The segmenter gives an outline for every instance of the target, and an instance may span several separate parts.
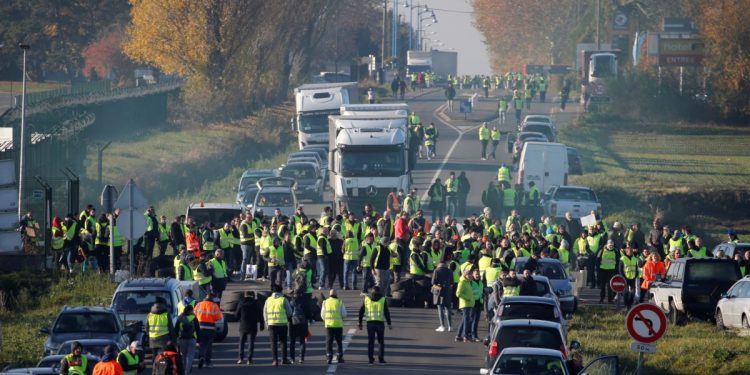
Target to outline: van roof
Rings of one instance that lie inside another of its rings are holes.
[[[190,210],[215,209],[235,209],[239,211],[243,209],[242,205],[231,203],[192,203],[188,206]]]
[[[321,90],[328,90],[337,88],[342,87],[357,86],[357,82],[337,82],[335,83],[321,83],[305,84],[300,86],[295,89],[295,94],[302,91]]]

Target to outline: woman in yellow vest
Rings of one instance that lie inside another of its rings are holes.
[[[456,294],[459,300],[459,309],[462,314],[462,318],[455,341],[469,342],[473,339],[471,335],[472,313],[475,302],[474,293],[471,286],[471,275],[470,271],[465,271],[461,277],[458,283]]]

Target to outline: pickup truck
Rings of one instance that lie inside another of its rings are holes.
[[[594,191],[588,187],[574,186],[554,186],[543,196],[541,204],[546,215],[556,218],[563,218],[566,212],[570,212],[574,218],[579,218],[587,215],[594,211],[601,214],[601,206]]]
[[[737,263],[730,259],[698,258],[681,258],[671,262],[663,281],[653,282],[649,290],[649,295],[651,302],[657,305],[666,313],[671,324],[680,324],[686,322],[688,317],[694,317],[709,318],[713,317],[715,307],[723,294],[741,277]]]

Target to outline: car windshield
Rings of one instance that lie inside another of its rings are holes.
[[[586,189],[571,189],[561,188],[556,191],[554,198],[558,200],[564,200],[587,201],[597,201],[593,191]]]
[[[704,262],[698,261],[700,262],[690,262],[687,270],[686,281],[698,283],[703,282],[720,281],[737,281],[740,277],[735,262],[725,261],[721,261],[717,262],[713,261]]]
[[[269,174],[265,175],[258,175],[246,176],[241,179],[239,191],[244,191],[248,189],[249,187],[254,186],[259,179],[269,177],[273,177],[273,174]]]
[[[532,319],[556,322],[560,320],[557,314],[555,305],[527,303],[507,303],[501,306],[501,311],[498,312],[501,320],[524,319]]]
[[[101,333],[118,333],[118,326],[114,314],[104,313],[98,313],[82,312],[80,313],[63,313],[57,320],[53,329],[53,333],[76,333],[80,332]]]
[[[526,122],[534,122],[551,123],[550,119],[548,117],[536,116],[529,116],[526,118]]]
[[[92,355],[100,357],[103,357],[104,353],[104,348],[108,345],[112,345],[116,346],[115,342],[102,342],[104,343],[90,344],[82,344],[83,348],[82,353],[85,355]],[[66,355],[71,353],[71,345],[62,345],[59,349],[57,353],[59,355]]]
[[[297,164],[285,166],[281,172],[281,177],[285,177],[292,178],[296,180],[314,179],[317,178],[316,170],[312,165]]]
[[[313,115],[304,115],[300,116],[300,131],[307,133],[324,133],[328,132],[328,114],[317,114]]]
[[[564,365],[559,357],[519,354],[521,355],[504,355],[498,359],[493,370],[492,374],[515,375],[562,375],[567,373],[563,369]]]
[[[559,350],[564,346],[560,332],[556,328],[548,327],[520,326],[506,326],[501,328],[496,340],[503,349],[511,347],[528,347],[543,348]]]
[[[549,139],[552,133],[550,128],[548,125],[538,124],[527,124],[523,129],[524,132],[537,132],[546,135]]]
[[[270,207],[274,208],[281,207],[288,207],[293,206],[293,198],[291,192],[261,192],[257,200],[257,208],[266,207]]]
[[[207,223],[222,224],[226,222],[232,222],[230,221],[241,214],[241,210],[239,209],[197,208],[189,209],[188,216],[194,219],[195,224],[199,226]]]
[[[118,314],[148,314],[155,303],[157,298],[160,298],[164,300],[170,312],[173,311],[172,301],[168,292],[164,291],[123,291],[116,294],[113,305]]]
[[[341,175],[345,177],[372,176],[381,176],[396,177],[404,174],[405,170],[404,155],[403,151],[399,149],[391,150],[380,150],[373,149],[369,150],[346,150],[342,152],[341,161]]]

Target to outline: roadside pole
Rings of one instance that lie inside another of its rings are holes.
[[[129,266],[129,272],[131,278],[135,275],[135,255],[133,249],[133,241],[138,238],[144,235],[146,228],[146,222],[142,210],[148,207],[148,203],[142,193],[135,184],[134,180],[130,179],[120,194],[114,207],[120,209],[120,216],[123,220],[120,224],[119,229],[122,229],[122,235],[124,239],[128,240]]]

